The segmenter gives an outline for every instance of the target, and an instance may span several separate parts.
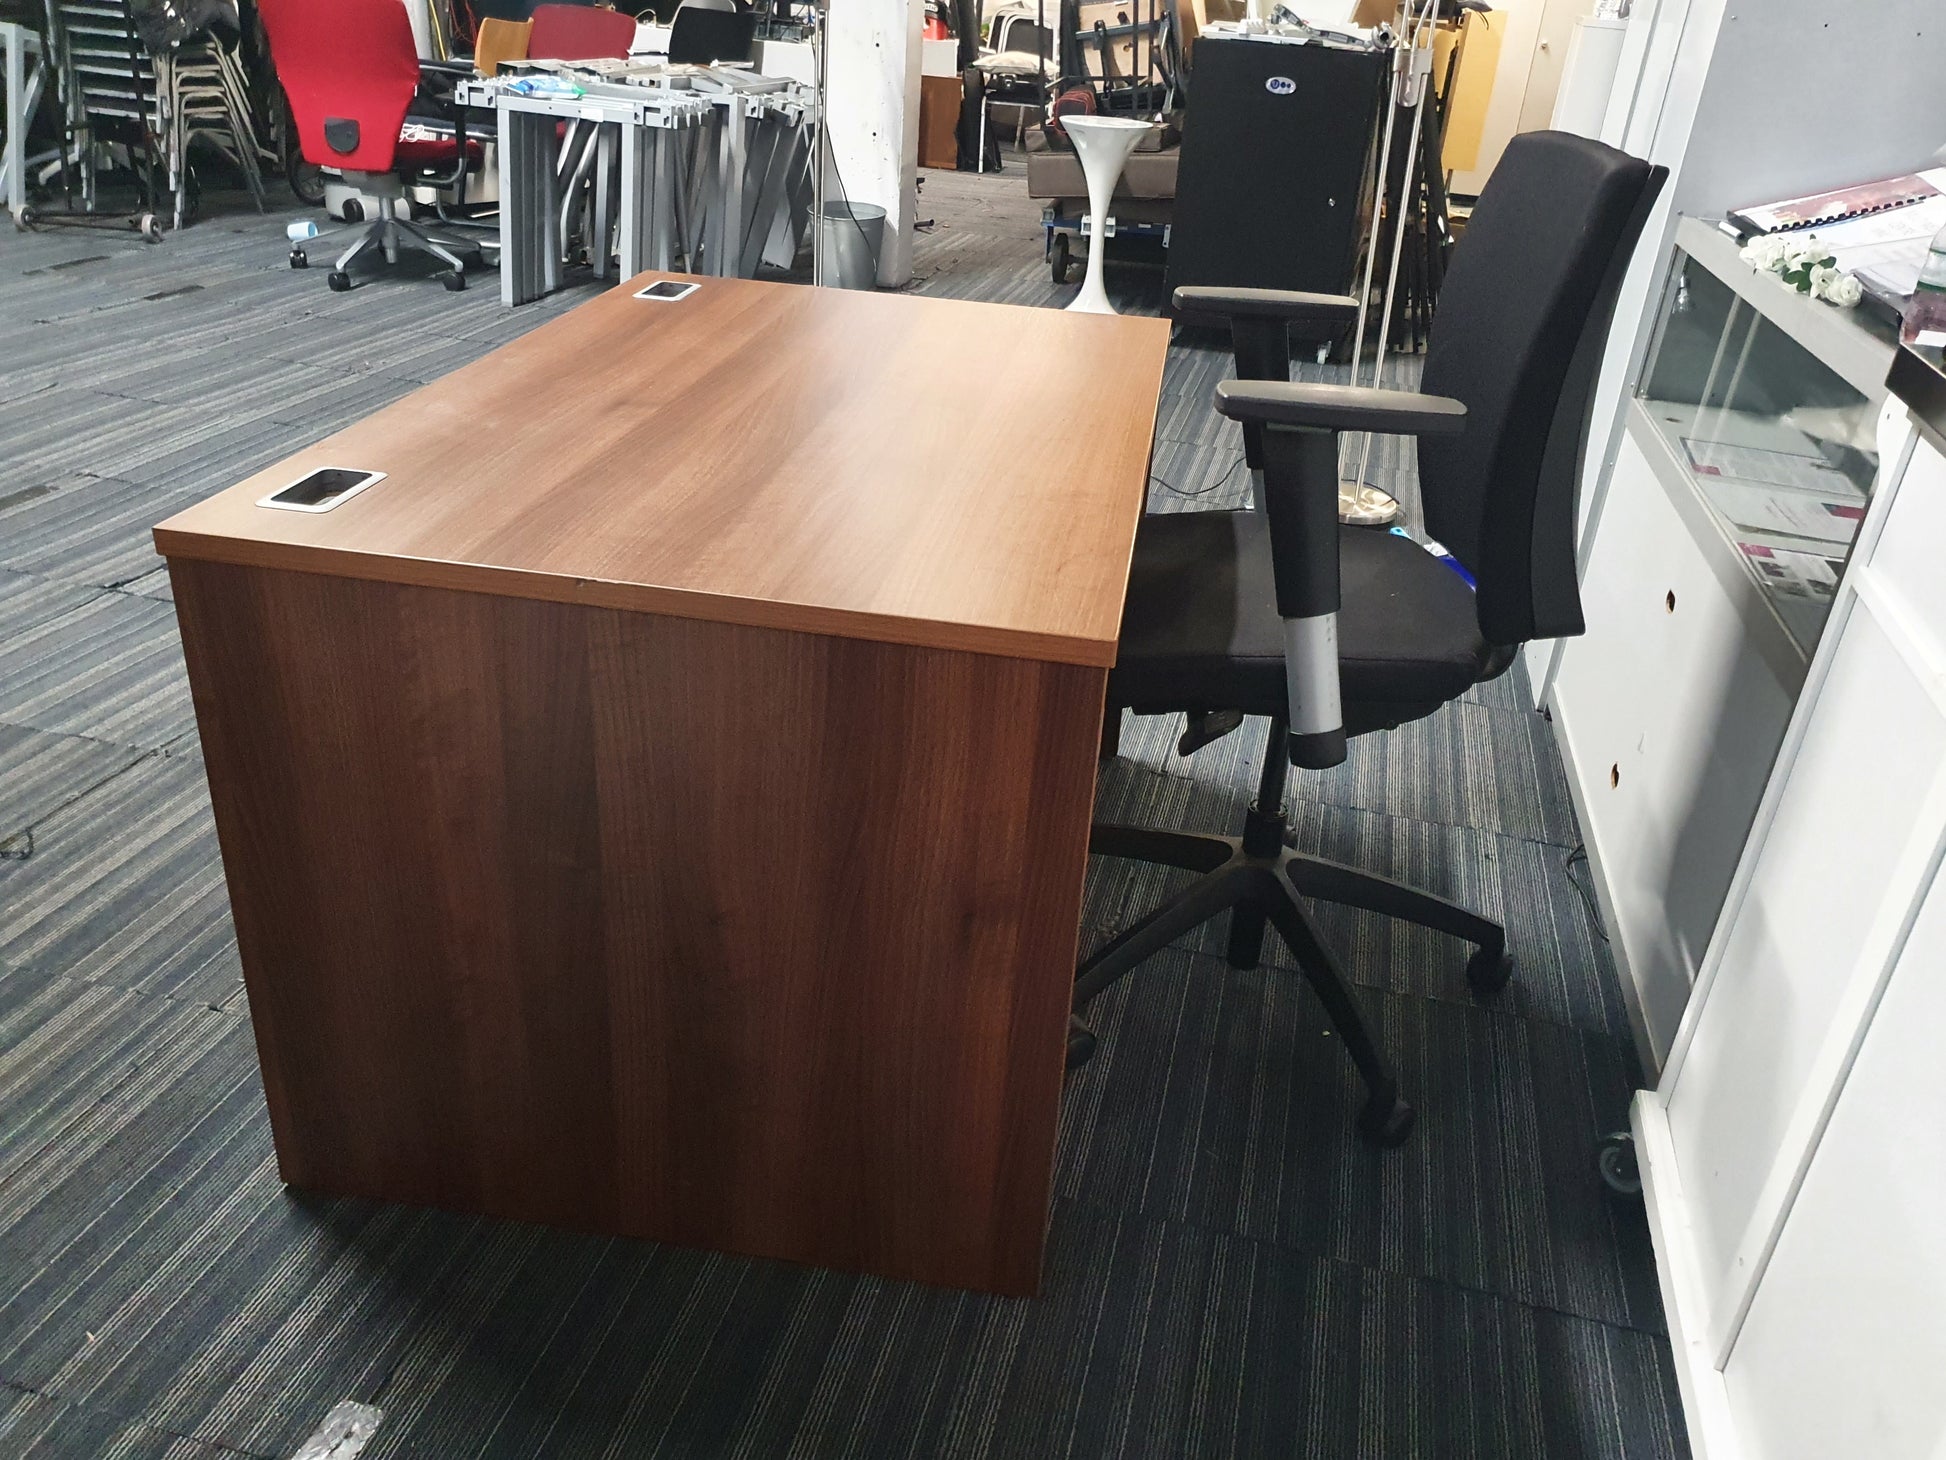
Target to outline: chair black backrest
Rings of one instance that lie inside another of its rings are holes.
[[[468,8],[476,21],[492,17],[517,23],[530,19],[533,11],[543,0],[468,0]],[[592,5],[595,0],[548,0],[548,3],[560,3],[582,5]]]
[[[1620,284],[1666,171],[1595,141],[1558,131],[1517,135],[1508,146],[1475,207],[1442,285],[1420,388],[1464,402],[1468,427],[1458,435],[1421,437],[1417,446],[1426,527],[1476,576],[1479,623],[1487,642],[1503,646],[1582,632],[1574,547],[1575,501],[1590,423],[1593,391]]]
[[[748,61],[753,53],[756,13],[706,9],[694,4],[684,4],[677,12],[670,34],[668,60],[673,64],[708,64],[719,61]]]

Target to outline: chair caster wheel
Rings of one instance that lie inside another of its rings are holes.
[[[1077,1069],[1092,1057],[1097,1047],[1097,1037],[1077,1020],[1071,1017],[1068,1032],[1065,1068],[1070,1071]]]
[[[1469,959],[1466,970],[1467,979],[1475,996],[1485,998],[1495,995],[1507,984],[1513,970],[1513,957],[1502,948],[1489,947],[1480,947]]]
[[[289,255],[289,264],[292,269],[301,269],[308,268],[308,254],[302,248],[293,248]]]
[[[450,292],[459,292],[464,290],[466,286],[465,276],[462,271],[456,269],[443,272],[440,276],[444,287]]]
[[[351,278],[347,272],[340,270],[335,270],[327,275],[327,282],[331,290],[335,292],[348,292],[352,286]]]
[[[1632,1132],[1627,1131],[1613,1132],[1603,1138],[1598,1157],[1598,1166],[1602,1181],[1614,1193],[1624,1196],[1639,1196],[1643,1189]]]
[[[1058,285],[1067,283],[1072,254],[1070,241],[1066,234],[1056,232],[1050,242],[1050,269],[1054,283]]]
[[[1413,1108],[1394,1094],[1372,1097],[1360,1115],[1357,1124],[1360,1135],[1370,1143],[1382,1148],[1394,1148],[1403,1143],[1412,1130],[1416,1117]]]
[[[152,214],[145,213],[139,216],[135,224],[136,229],[147,243],[158,244],[163,241],[163,228],[160,220]]]

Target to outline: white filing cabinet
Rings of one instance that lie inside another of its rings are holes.
[[[1938,1239],[1946,1211],[1946,885],[1946,596],[1937,556],[1946,539],[1946,457],[1893,400],[1881,417],[1882,478],[1817,651],[1659,1086],[1638,1096],[1634,1122],[1693,1447],[1705,1460],[1929,1460],[1946,1450],[1946,1253]]]
[[[1808,298],[1738,260],[1736,245],[1701,220],[1681,219],[1641,387],[1631,397],[1581,586],[1588,633],[1562,643],[1548,697],[1601,906],[1647,1064],[1658,1065],[1673,1041],[1871,493],[1878,462],[1873,426],[1894,344],[1892,331]]]

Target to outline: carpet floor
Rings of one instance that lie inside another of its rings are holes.
[[[1273,934],[1260,971],[1229,969],[1211,930],[1187,937],[1104,995],[1090,1012],[1101,1050],[1066,1091],[1045,1296],[1014,1301],[286,1190],[277,1177],[166,573],[149,544],[154,522],[585,301],[593,283],[508,311],[487,277],[457,296],[422,278],[386,277],[342,295],[285,265],[284,223],[212,198],[207,219],[155,246],[103,232],[0,233],[0,1453],[18,1460],[203,1460],[289,1456],[341,1398],[384,1410],[367,1460],[401,1457],[1438,1457],[1676,1457],[1687,1453],[1643,1214],[1598,1182],[1596,1139],[1623,1124],[1637,1073],[1615,973],[1571,866],[1578,834],[1549,730],[1506,679],[1414,726],[1358,741],[1340,770],[1293,777],[1292,815],[1303,845],[1461,898],[1508,924],[1519,972],[1491,1006],[1467,997],[1462,945],[1360,912],[1319,910],[1420,1115],[1403,1149],[1376,1153],[1351,1133],[1359,1091],[1316,1003]],[[1066,300],[1042,261],[1039,219],[1016,158],[998,175],[925,174],[914,289],[1037,306]],[[1098,796],[1115,817],[1209,831],[1235,826],[1254,783],[1260,726],[1178,758],[1175,722],[1131,719]],[[1238,440],[1207,404],[1228,356],[1204,342],[1173,347],[1156,447],[1153,510],[1189,510],[1243,499]],[[1092,868],[1082,939],[1090,944],[1164,895],[1167,874],[1104,860]],[[1131,311],[1160,307],[1159,270],[1111,266],[1110,291]],[[1410,451],[1376,451],[1368,475],[1416,505]]]

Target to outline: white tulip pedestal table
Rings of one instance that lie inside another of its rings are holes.
[[[1129,155],[1153,125],[1148,121],[1124,117],[1070,115],[1062,117],[1061,125],[1073,144],[1085,177],[1089,201],[1088,252],[1085,277],[1079,295],[1065,307],[1070,311],[1103,314],[1117,314],[1105,291],[1104,276],[1106,222],[1112,196]]]

